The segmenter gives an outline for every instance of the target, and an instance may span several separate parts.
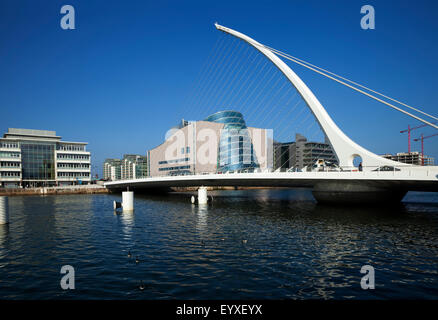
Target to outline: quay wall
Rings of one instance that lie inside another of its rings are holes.
[[[45,195],[68,194],[104,194],[109,193],[108,189],[103,186],[99,185],[80,185],[76,186],[49,187],[27,188],[0,188],[0,196],[13,196],[36,195]]]

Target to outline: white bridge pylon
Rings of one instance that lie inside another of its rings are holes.
[[[246,42],[262,53],[265,56],[280,70],[297,90],[310,109],[327,138],[338,160],[340,167],[353,167],[353,161],[357,156],[362,159],[363,170],[373,170],[373,168],[387,165],[400,167],[401,163],[384,158],[367,150],[353,141],[336,125],[320,102],[313,93],[291,68],[273,52],[255,40],[239,32],[215,23],[216,28],[240,39]],[[402,166],[412,167],[412,165],[404,164]]]

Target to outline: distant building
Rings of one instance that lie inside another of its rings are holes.
[[[86,142],[75,142],[61,141],[61,137],[56,135],[56,131],[23,129],[9,128],[0,140],[0,187],[30,187],[64,185],[81,184],[86,184],[90,182],[90,152],[86,151]]]
[[[207,117],[204,121],[182,121],[180,126],[173,128],[169,135],[162,144],[148,152],[148,175],[153,176],[193,174],[214,173],[239,172],[272,169],[272,136],[269,130],[257,128],[247,127],[242,114],[236,111],[221,111]]]
[[[106,159],[104,163],[103,172],[105,180],[113,180],[111,181],[120,180],[134,179],[145,178],[147,175],[147,158],[144,156],[133,154],[125,154],[122,159]]]
[[[103,176],[105,180],[109,180],[113,181],[122,179],[121,178],[121,160],[119,159],[107,159],[104,161],[103,170]]]
[[[143,156],[132,154],[128,154],[123,157],[121,164],[121,180],[131,179],[135,179],[144,178],[147,176],[147,160],[145,156]]]
[[[288,142],[284,143],[274,142],[274,169],[276,170],[285,171],[290,168],[297,168],[301,169],[307,166],[313,165],[318,159],[322,159],[333,164],[339,164],[329,142],[310,142],[303,136],[296,133],[295,142]]]
[[[274,163],[274,169],[276,170],[280,169],[281,171],[285,171],[293,166],[291,155],[292,155],[292,150],[295,146],[295,142],[274,142],[273,145],[274,153],[273,157]]]
[[[417,165],[433,166],[434,164],[434,158],[429,156],[423,155],[419,152],[407,152],[403,153],[398,153],[395,155],[390,154],[386,154],[382,155],[382,157],[395,161],[408,164]]]

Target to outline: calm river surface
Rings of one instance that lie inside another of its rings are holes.
[[[438,195],[434,193],[409,193],[400,206],[392,209],[358,207],[354,208],[324,206],[316,204],[308,190],[275,190],[215,191],[213,204],[201,207],[190,203],[189,194],[173,194],[166,196],[135,195],[135,213],[113,214],[113,200],[121,201],[121,195],[77,195],[9,197],[10,215],[10,226],[0,226],[0,299],[310,299],[438,299]],[[375,290],[362,290],[360,284],[361,276],[360,269],[364,264],[375,267]],[[75,290],[62,290],[60,285],[62,265],[72,265],[75,270]],[[147,288],[139,290],[141,280]],[[133,257],[128,259],[129,250]],[[135,263],[136,256],[141,262]]]

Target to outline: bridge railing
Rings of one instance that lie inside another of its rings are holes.
[[[402,164],[399,166],[364,166],[361,168],[353,166],[349,167],[345,166],[341,167],[335,166],[307,167],[301,168],[288,168],[273,170],[274,169],[254,170],[246,170],[217,172],[194,172],[174,173],[165,175],[149,176],[144,178],[182,177],[187,176],[220,174],[226,176],[236,174],[245,173],[264,174],[262,173],[277,174],[290,174],[292,177],[294,174],[311,173],[319,173],[343,175],[343,174],[353,176],[379,176],[386,177],[390,176],[409,177],[438,177],[438,167],[430,166],[404,165]]]
[[[426,166],[401,164],[400,166],[364,166],[361,168],[352,166],[350,167],[325,167],[313,168],[310,170],[305,169],[300,172],[334,172],[338,174],[363,175],[369,176],[372,175],[386,177],[389,175],[393,176],[406,177],[434,177],[438,178],[438,168],[434,166]]]

